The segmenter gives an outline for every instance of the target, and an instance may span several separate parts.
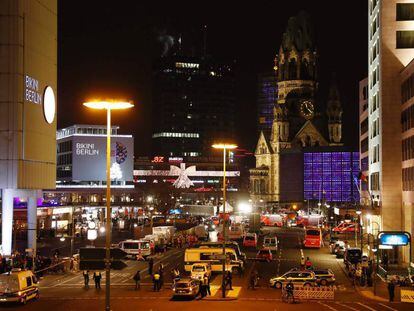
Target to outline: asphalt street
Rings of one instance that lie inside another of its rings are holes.
[[[221,282],[221,274],[213,275],[211,285],[213,295],[206,300],[171,301],[172,294],[170,270],[177,265],[183,273],[183,263],[184,249],[170,249],[163,255],[155,258],[154,269],[158,268],[161,262],[165,268],[165,284],[161,292],[153,292],[151,280],[148,271],[148,263],[128,260],[128,267],[120,271],[113,271],[111,275],[111,288],[112,310],[164,310],[168,309],[191,310],[197,309],[204,310],[253,310],[259,308],[263,310],[285,310],[314,309],[330,311],[384,311],[411,310],[412,306],[407,304],[372,301],[359,295],[346,276],[342,267],[342,260],[336,258],[330,254],[326,246],[321,249],[306,249],[302,248],[303,230],[299,228],[264,228],[264,234],[276,234],[280,241],[280,248],[273,254],[274,260],[268,263],[254,261],[257,249],[244,249],[248,258],[245,271],[242,276],[234,275],[233,280],[233,291],[228,291],[227,296],[234,299],[230,301],[217,301],[221,296],[220,286]],[[105,286],[105,278],[103,272],[102,290],[95,290],[92,278],[89,289],[85,288],[81,272],[67,275],[51,275],[42,279],[40,284],[41,298],[37,301],[33,301],[24,306],[7,305],[6,308],[24,310],[104,310]],[[281,301],[281,291],[269,287],[269,279],[274,276],[282,274],[295,267],[299,267],[302,254],[310,259],[316,268],[329,268],[334,272],[337,281],[334,301],[300,302],[296,304],[287,304]],[[257,269],[260,275],[259,286],[256,290],[247,289],[249,275],[252,269]],[[142,289],[135,292],[133,276],[137,270],[141,270]]]

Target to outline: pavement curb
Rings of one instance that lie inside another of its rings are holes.
[[[384,302],[388,302],[388,300],[379,296],[374,296],[373,292],[371,296],[371,294],[367,294],[366,292],[372,292],[369,290],[362,290],[360,286],[356,285],[353,286],[353,287],[358,293],[360,295],[366,298],[377,301]],[[342,264],[340,264],[337,260],[337,263],[348,278],[348,272]],[[348,279],[349,281],[349,278]]]
[[[233,301],[239,299],[235,297],[229,297],[227,298],[204,298],[199,300],[212,301]]]

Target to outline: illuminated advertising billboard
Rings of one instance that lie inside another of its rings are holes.
[[[404,246],[409,244],[410,242],[410,237],[409,233],[405,232],[381,232],[379,235],[380,246],[381,245],[400,246]]]
[[[82,181],[106,181],[106,136],[74,136],[72,143],[72,179]],[[133,181],[133,165],[134,145],[132,136],[111,136],[111,179],[118,181]]]

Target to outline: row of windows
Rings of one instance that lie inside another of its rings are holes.
[[[372,0],[371,3],[370,9],[370,13],[371,15],[376,6],[378,2],[378,0]]]
[[[379,176],[379,172],[375,172],[370,175],[370,187],[372,191],[376,191],[380,190],[380,183]]]
[[[365,134],[368,130],[368,118],[367,118],[361,122],[360,127],[360,133],[361,135]]]
[[[402,157],[403,161],[406,160],[413,159],[414,157],[414,135],[402,140]]]
[[[361,171],[363,171],[361,172],[368,171],[368,156],[361,159]]]
[[[371,51],[370,60],[370,64],[374,63],[373,62],[379,54],[379,49],[378,40],[373,46]]]
[[[57,145],[58,146],[57,153],[72,152],[72,142],[71,140],[67,140],[69,141],[62,142]]]
[[[371,110],[370,112],[371,114],[376,111],[379,107],[379,97],[376,92],[376,94],[372,97],[371,106]]]
[[[379,21],[378,17],[375,17],[373,20],[370,31],[370,38],[371,40],[373,36],[374,36],[376,32],[379,27]]]
[[[361,146],[361,153],[364,153],[368,151],[368,137],[366,137],[363,141],[362,139]]]
[[[152,138],[165,137],[177,137],[182,138],[180,137],[187,138],[199,138],[200,135],[197,133],[185,133],[167,132],[160,132],[162,133],[157,133],[153,134]]]
[[[402,132],[404,132],[414,127],[414,106],[410,106],[402,112],[401,116]]]
[[[403,104],[413,97],[414,95],[414,74],[412,74],[409,78],[404,81],[401,86],[401,103]]]
[[[374,120],[371,126],[371,138],[373,138],[377,136],[378,134],[379,136],[379,119],[377,118],[378,119]]]
[[[375,163],[379,162],[380,158],[380,154],[379,149],[380,151],[379,144],[377,144],[377,146],[376,144],[372,150],[371,161],[371,163]]]
[[[376,67],[371,76],[371,83],[370,88],[372,89],[376,84],[379,80],[379,72],[378,67]]]
[[[72,127],[64,129],[58,131],[57,134],[57,139],[66,137],[70,135],[79,134],[89,134],[102,135],[106,135],[108,129],[104,128],[87,128]],[[111,129],[111,135],[115,135],[117,134],[117,130],[118,129],[115,128]]]
[[[408,167],[410,168],[406,168],[402,169],[402,183],[403,191],[414,191],[414,167]]]
[[[396,20],[399,21],[403,21],[414,20],[414,3],[397,3],[396,8]]]
[[[63,170],[59,168],[57,170],[57,178],[71,178],[72,176],[72,170]]]
[[[68,165],[72,164],[72,154],[70,153],[66,153],[68,154],[61,154],[57,156],[57,165]]]

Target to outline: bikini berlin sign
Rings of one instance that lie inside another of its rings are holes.
[[[89,181],[102,181],[106,180],[106,136],[80,136],[74,135],[72,142],[72,180]],[[117,136],[112,136],[111,141],[111,172],[116,168],[119,170],[116,179],[120,181],[133,181],[133,157],[134,153],[133,140],[132,136],[125,136],[121,137]]]
[[[26,101],[36,104],[42,104],[42,97],[41,92],[39,86],[39,81],[27,75],[25,77],[25,91],[24,95]]]

